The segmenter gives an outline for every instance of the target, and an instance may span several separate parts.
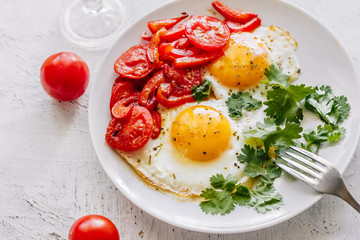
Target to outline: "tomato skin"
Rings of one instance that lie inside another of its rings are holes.
[[[86,91],[89,81],[89,69],[86,63],[79,56],[74,53],[68,52],[61,52],[52,55],[45,60],[41,67],[40,74],[41,83],[44,90],[52,97],[57,100],[64,101],[69,101],[74,100],[80,97]]]
[[[180,38],[185,35],[185,24],[182,24],[182,25],[178,27],[176,26],[173,28],[169,29],[169,30],[166,34],[161,36],[160,39],[163,41],[171,41],[176,40]]]
[[[248,22],[257,17],[257,14],[239,11],[232,9],[224,4],[218,0],[215,0],[212,4],[215,9],[223,16],[227,19],[232,21],[244,24]]]
[[[153,129],[153,120],[150,112],[146,108],[139,106],[134,106],[131,112],[131,115],[123,119],[119,120],[115,118],[112,118],[109,123],[105,137],[108,144],[114,149],[128,152],[133,151],[139,149],[145,145],[150,139]]]
[[[71,240],[120,240],[119,232],[113,222],[112,222],[107,218],[103,216],[99,215],[87,215],[80,218],[74,222],[70,229],[68,238]]]
[[[132,111],[133,107],[133,106],[138,105],[138,102],[140,94],[141,93],[137,92],[132,95],[127,97],[125,97],[123,98],[114,104],[115,105],[111,108],[111,112],[112,116],[118,119],[121,119],[126,117],[130,115]]]
[[[230,31],[228,27],[222,22],[218,19],[214,17],[208,16],[193,16],[186,22],[185,27],[185,33],[186,35],[194,46],[206,50],[218,50],[224,47],[227,43],[230,37]]]
[[[135,46],[134,46],[129,49],[125,52],[121,54],[114,64],[114,69],[116,73],[123,77],[131,79],[140,79],[146,76],[151,73],[156,66],[156,64],[151,64],[148,59],[147,56],[148,44],[140,44]]]

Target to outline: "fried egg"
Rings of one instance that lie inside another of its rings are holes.
[[[209,64],[205,69],[204,74],[204,78],[212,82],[214,94],[216,98],[227,98],[230,91],[244,91],[255,88],[265,77],[265,69],[272,64],[276,64],[284,74],[289,74],[292,81],[298,78],[300,71],[300,67],[295,54],[297,47],[297,42],[288,32],[278,27],[274,26],[267,27],[261,26],[251,33],[247,32],[232,33],[229,42],[224,49],[224,56]]]
[[[264,107],[255,111],[243,111],[243,116],[239,119],[232,119],[229,114],[226,102],[232,92],[243,91],[248,91],[256,98],[262,102],[266,100],[266,87],[261,83],[265,77],[265,69],[272,64],[277,64],[284,73],[291,75],[293,80],[297,78],[299,66],[295,54],[297,43],[287,32],[277,27],[260,27],[252,33],[233,33],[224,49],[225,55],[204,68],[203,78],[212,82],[212,88],[213,96],[200,103],[188,103],[176,108],[169,109],[159,105],[159,111],[162,117],[162,130],[160,136],[156,139],[152,139],[141,149],[130,152],[119,152],[135,170],[140,177],[148,184],[158,189],[165,190],[182,197],[192,197],[199,196],[204,189],[210,187],[210,177],[216,174],[233,175],[240,182],[246,185],[247,179],[243,174],[244,166],[238,162],[237,157],[246,142],[242,134],[243,130],[253,128],[257,122],[262,122],[265,117]]]

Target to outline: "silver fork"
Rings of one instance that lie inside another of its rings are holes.
[[[298,178],[306,183],[315,189],[320,192],[334,195],[340,197],[353,207],[360,214],[360,205],[352,196],[349,192],[344,183],[339,172],[331,163],[317,155],[303,149],[297,147],[291,146],[292,151],[285,151],[285,153],[281,154],[280,157],[286,164],[277,161],[277,165],[293,176]]]

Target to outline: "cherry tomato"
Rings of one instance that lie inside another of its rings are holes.
[[[221,2],[217,0],[212,3],[212,4],[215,9],[223,16],[227,19],[232,21],[244,24],[257,17],[257,14],[239,11],[232,9],[225,5]]]
[[[192,93],[191,88],[192,90],[193,86],[198,86],[202,81],[201,76],[201,72],[200,67],[194,67],[188,68],[176,69],[172,67],[167,64],[164,64],[163,70],[165,79],[171,84],[172,88],[172,90],[171,95],[178,96],[180,96]]]
[[[151,136],[153,129],[153,120],[150,112],[146,108],[139,106],[134,106],[131,113],[131,116],[119,120],[115,118],[112,118],[109,123],[105,137],[108,144],[114,149],[124,151],[133,151],[138,149],[144,146],[149,140]]]
[[[140,92],[137,92],[132,95],[127,97],[122,98],[122,99],[115,103],[111,110],[112,116],[118,119],[121,119],[126,117],[130,115],[132,111],[133,107],[133,106],[138,105],[139,95],[140,97]]]
[[[140,44],[132,47],[122,54],[119,57],[115,62],[114,67],[115,72],[121,76],[126,78],[135,79],[139,79],[144,77],[151,73],[156,66],[156,64],[151,64],[147,57],[148,44]]]
[[[69,234],[69,240],[120,240],[119,233],[115,225],[107,218],[103,216],[99,215],[88,215],[80,218],[74,222],[70,229]]]
[[[79,56],[74,53],[68,52],[62,52],[52,55],[45,60],[41,67],[40,75],[41,81],[42,86],[47,93],[52,97],[58,100],[65,101],[69,101],[74,100],[81,96],[85,91],[88,85],[89,81],[89,69],[87,65]]]
[[[216,18],[209,16],[194,16],[188,20],[185,25],[185,33],[193,45],[201,49],[208,50],[215,50],[220,49],[225,46],[228,41],[230,36],[230,32],[228,27],[222,22]]]
[[[126,81],[122,81],[124,82],[120,82],[113,85],[112,92],[110,100],[110,109],[112,109],[115,103],[122,99],[123,98],[132,95],[135,90],[135,86],[132,82]]]

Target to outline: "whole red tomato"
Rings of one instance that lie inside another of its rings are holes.
[[[103,216],[99,215],[87,215],[80,218],[73,223],[69,232],[69,240],[120,240],[119,233],[115,225],[107,218]]]
[[[89,81],[89,69],[86,63],[77,55],[73,53],[69,52],[61,52],[48,57],[45,61],[41,67],[40,77],[41,79],[41,83],[45,91],[52,97],[58,100],[65,101],[69,101],[74,100],[81,96],[85,91],[88,85]]]

